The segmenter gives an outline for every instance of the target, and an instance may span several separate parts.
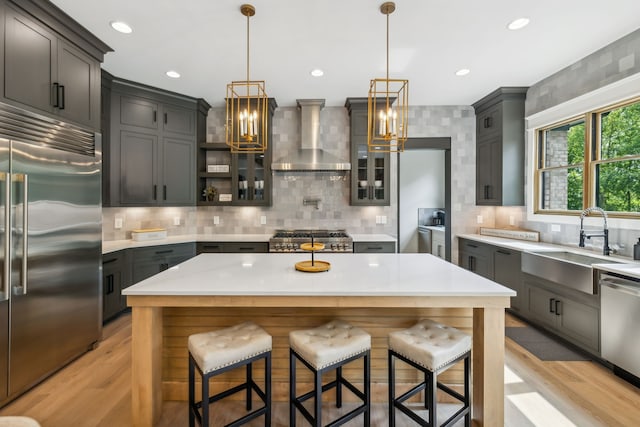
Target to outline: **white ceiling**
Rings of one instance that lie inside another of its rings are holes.
[[[640,0],[447,0],[396,0],[396,10],[390,17],[390,77],[409,79],[409,105],[469,105],[500,86],[529,86],[640,27]],[[53,2],[115,50],[105,56],[103,68],[116,76],[196,97],[202,97],[215,107],[223,105],[227,82],[246,79],[246,19],[239,11],[242,0],[53,0]],[[343,106],[346,97],[366,97],[370,79],[385,77],[385,17],[378,9],[383,0],[246,0],[256,7],[256,15],[250,19],[251,40],[250,75],[252,80],[266,80],[266,92],[282,106],[294,106],[296,98],[326,98],[326,106]],[[133,27],[134,33],[127,35],[115,32],[108,24],[113,20],[123,20]],[[527,16],[532,22],[519,32],[505,28],[512,19]],[[312,78],[309,73],[315,67],[325,70],[324,78]],[[171,69],[181,72],[181,79],[170,79],[164,73]],[[454,72],[467,67],[472,72],[464,77],[455,77]]]

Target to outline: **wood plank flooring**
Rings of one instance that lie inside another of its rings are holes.
[[[505,395],[505,425],[509,427],[557,427],[564,426],[587,427],[630,427],[640,425],[640,389],[614,376],[605,367],[593,362],[543,362],[510,340],[506,339]],[[0,415],[27,415],[39,421],[43,427],[125,427],[130,425],[131,402],[130,387],[131,354],[130,350],[131,328],[131,315],[125,313],[104,327],[104,339],[97,348],[81,357],[10,404],[0,409]],[[187,425],[187,413],[186,402],[165,402],[160,427],[178,427]],[[288,426],[288,406],[284,403],[277,403],[274,408],[273,426]],[[387,426],[387,408],[385,404],[375,404],[372,413],[372,426]],[[228,402],[221,413],[231,416],[239,402]],[[414,425],[398,414],[398,427]],[[520,326],[521,322],[508,315],[507,326]],[[352,421],[349,426],[362,425],[361,418]],[[262,423],[259,419],[250,425],[259,427]],[[335,410],[327,408],[329,413]]]

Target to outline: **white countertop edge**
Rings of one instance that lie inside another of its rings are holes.
[[[172,244],[202,242],[268,242],[274,234],[193,234],[189,235],[170,236],[166,238],[141,242],[132,240],[124,240],[102,241],[102,254],[106,254],[129,248],[151,247]],[[354,242],[396,242],[396,238],[385,234],[355,234],[351,236]]]
[[[304,254],[281,254],[275,257],[270,254],[202,254],[124,289],[123,294],[129,296],[295,296],[306,297],[320,296],[339,297],[475,297],[509,297],[517,295],[514,291],[497,283],[429,254],[356,254],[346,257],[342,254],[323,254],[321,258],[331,264],[331,270],[321,273],[306,273],[295,270],[295,262],[310,259]]]

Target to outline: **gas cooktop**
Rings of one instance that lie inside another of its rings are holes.
[[[269,252],[303,252],[300,248],[300,244],[313,241],[315,243],[322,243],[326,246],[321,252],[353,252],[353,242],[351,237],[347,234],[345,230],[338,229],[334,230],[322,229],[297,229],[293,230],[276,230],[274,235],[269,242]]]

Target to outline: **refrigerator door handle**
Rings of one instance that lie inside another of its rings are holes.
[[[23,223],[22,250],[22,271],[21,278],[23,290],[23,295],[27,295],[27,275],[28,263],[27,265],[28,257],[28,187],[29,189],[28,180],[28,174],[22,174],[23,181],[24,185],[23,194],[23,219],[22,217]]]
[[[2,172],[0,175],[0,179],[4,179],[4,231],[5,229],[4,238],[4,259],[2,276],[3,280],[2,299],[1,301],[7,301],[10,297],[11,265],[10,259],[11,259],[10,247],[11,224],[11,212],[10,205],[11,205],[9,197],[11,188],[11,174]]]

